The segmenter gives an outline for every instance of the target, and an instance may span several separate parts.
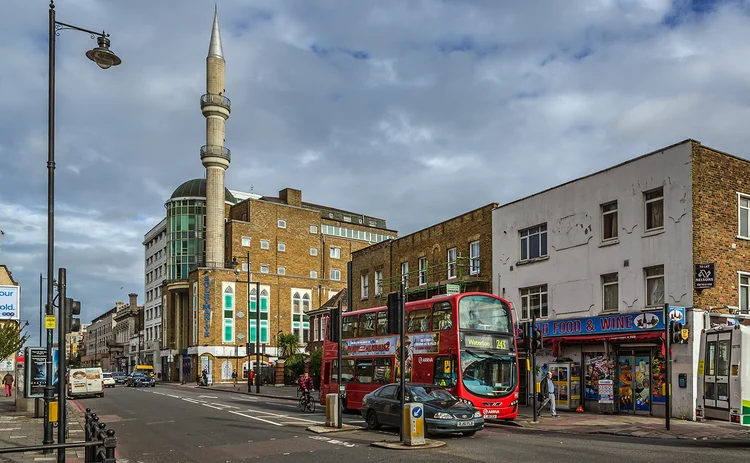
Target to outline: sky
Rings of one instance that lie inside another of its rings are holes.
[[[226,145],[233,153],[226,179],[227,188],[273,196],[286,187],[301,189],[303,200],[379,217],[402,236],[483,205],[508,202],[689,138],[741,157],[750,158],[750,1],[640,0],[482,1],[219,0],[218,9],[232,111],[226,127]],[[84,56],[96,43],[86,33],[64,30],[57,38],[55,215],[56,267],[67,267],[68,295],[82,302],[82,321],[86,323],[135,291],[144,302],[144,235],[165,216],[164,203],[183,180],[204,177],[198,149],[205,144],[205,123],[198,100],[205,91],[205,66],[215,3],[201,0],[58,0],[56,20],[111,34],[111,49],[122,58],[122,65],[103,71]],[[22,285],[22,320],[29,320],[30,343],[37,343],[39,328],[39,274],[46,273],[48,0],[3,0],[0,6],[0,218],[0,259]]]

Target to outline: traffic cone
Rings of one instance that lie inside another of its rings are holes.
[[[582,406],[580,405],[579,405],[576,410],[576,412],[583,413],[584,411]]]

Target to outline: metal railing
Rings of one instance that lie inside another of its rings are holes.
[[[214,105],[223,107],[227,109],[227,110],[231,110],[231,101],[223,95],[208,93],[201,96],[200,100],[201,108],[205,106]]]
[[[114,429],[106,429],[106,424],[100,423],[98,416],[87,407],[85,416],[86,420],[84,427],[85,429],[85,442],[74,442],[59,444],[55,444],[24,446],[0,448],[0,454],[22,453],[32,451],[62,450],[72,448],[79,448],[83,447],[85,450],[85,463],[116,463],[115,451],[117,443]]]
[[[231,151],[223,146],[217,145],[203,145],[200,150],[200,154],[201,158],[213,156],[214,157],[221,157],[231,161]]]

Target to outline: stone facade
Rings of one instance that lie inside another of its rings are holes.
[[[462,291],[491,291],[492,277],[491,261],[492,253],[492,211],[498,203],[492,203],[406,236],[380,243],[352,253],[352,310],[384,305],[388,293],[398,291],[403,263],[408,263],[408,300],[416,300],[444,293],[448,284],[459,284]],[[427,259],[425,281],[420,286],[419,259]],[[455,269],[449,275],[448,252],[454,248],[456,253]],[[479,243],[479,254],[471,265],[471,243]],[[375,280],[376,272],[382,272],[379,284]],[[363,294],[364,284],[363,277],[367,283],[367,295]]]
[[[715,263],[715,287],[710,289],[694,290],[694,308],[706,310],[710,308],[723,310],[725,306],[740,307],[740,290],[739,285],[741,272],[750,272],[750,236],[741,237],[739,209],[739,197],[750,195],[750,162],[704,146],[697,142],[693,142],[692,154],[693,228],[693,263]]]

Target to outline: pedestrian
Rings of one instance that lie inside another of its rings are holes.
[[[12,395],[12,386],[14,382],[14,378],[9,371],[3,378],[3,383],[5,387],[5,396],[7,397],[11,397]]]
[[[202,374],[198,373],[196,375],[196,385],[199,386],[201,385],[201,375]]]
[[[248,374],[249,382],[249,386],[251,386],[251,388],[254,384],[254,378],[255,374],[254,370],[250,370]]]
[[[202,372],[203,386],[207,386],[208,385],[207,370],[204,368]]]
[[[548,371],[545,378],[542,382],[542,393],[543,401],[542,403],[537,411],[537,416],[540,416],[542,410],[549,402],[551,416],[555,418],[560,416],[556,412],[556,408],[555,397],[554,393],[556,389],[552,380],[552,372]]]
[[[237,383],[237,372],[235,368],[232,373],[232,378],[234,386],[236,387]]]

